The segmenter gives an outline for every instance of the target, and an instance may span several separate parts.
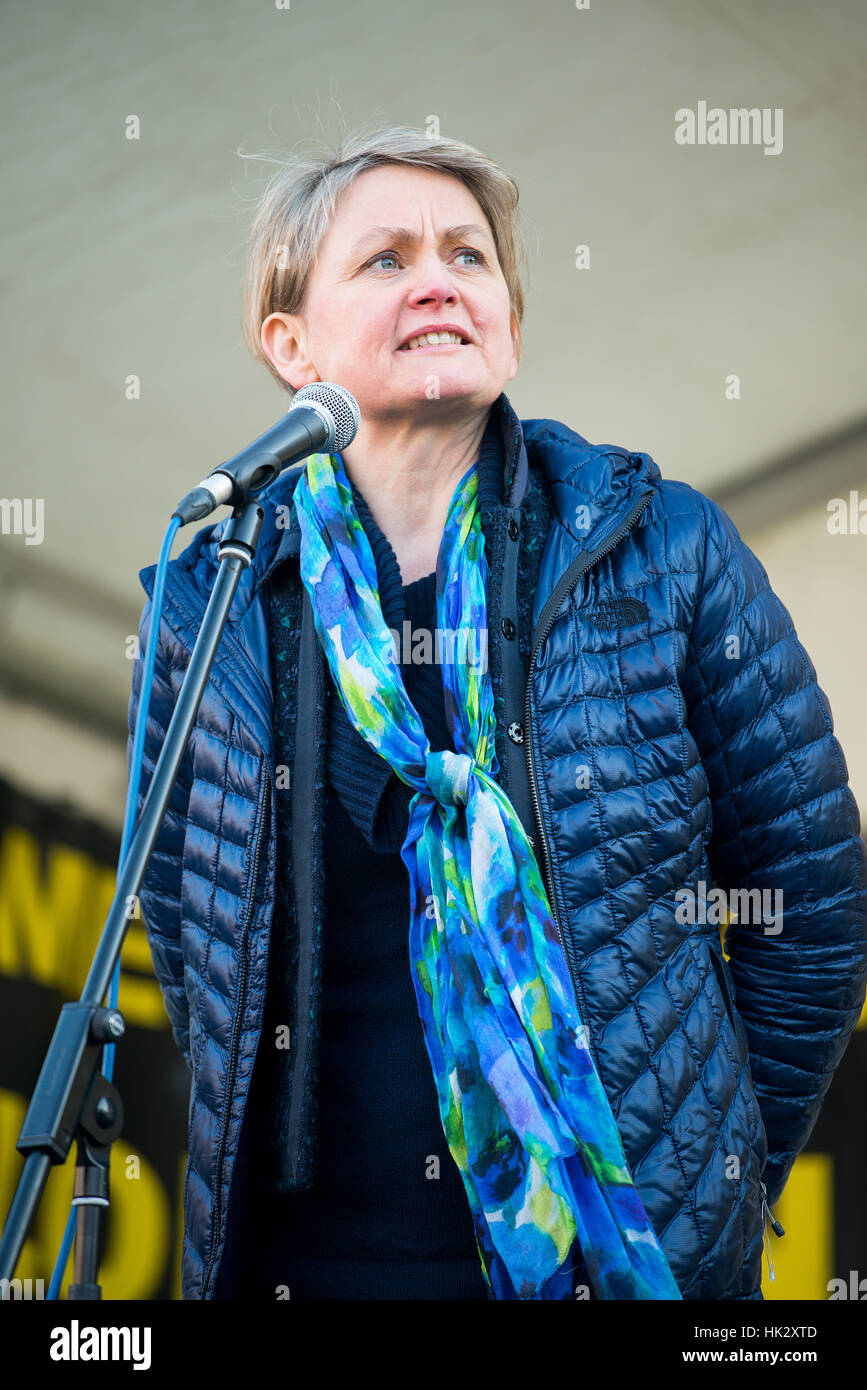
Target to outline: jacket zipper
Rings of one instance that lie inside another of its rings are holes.
[[[562,607],[564,600],[587,570],[614,547],[634,525],[655,493],[646,492],[621,526],[603,547],[576,560],[558,585],[545,606],[549,610],[546,617],[544,609],[533,639],[525,697],[525,724],[529,781],[537,828],[543,855],[543,875],[552,915],[587,1034],[588,1041],[597,1071],[599,1067],[598,1057],[587,1024],[586,996],[575,971],[565,942],[557,900],[550,850],[543,823],[536,773],[532,733],[531,688],[536,657]]]
[[[242,931],[240,976],[238,998],[233,1027],[227,1076],[225,1106],[221,1128],[214,1187],[215,1197],[212,1250],[203,1286],[203,1297],[207,1297],[213,1272],[219,1243],[222,1214],[222,1177],[231,1111],[232,1097],[237,1066],[240,1033],[246,999],[247,976],[249,967],[248,956],[249,930],[254,910],[261,847],[267,815],[270,790],[270,779],[266,774],[262,804],[255,844],[248,907]]]

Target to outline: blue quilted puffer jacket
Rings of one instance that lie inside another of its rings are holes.
[[[761,1299],[762,1224],[808,1137],[863,1004],[867,982],[867,854],[826,696],[764,569],[722,509],[686,483],[665,479],[649,455],[589,443],[556,420],[519,420],[503,395],[498,400],[506,458],[504,498],[487,519],[500,547],[489,574],[489,664],[496,682],[497,754],[509,794],[533,841],[598,1069],[618,1125],[633,1178],[685,1299]],[[278,795],[266,599],[268,577],[284,563],[297,583],[299,532],[291,497],[297,474],[284,474],[261,496],[265,520],[253,563],[243,571],[215,663],[141,889],[140,905],[174,1037],[192,1071],[182,1266],[184,1299],[235,1298],[246,1183],[245,1110],[262,1027],[277,875],[291,875],[299,944],[287,1162],[299,1162],[312,1062],[310,945],[320,928],[324,738],[317,703],[323,660],[303,591],[296,744],[289,782],[301,808],[289,863],[277,858]],[[218,548],[227,521],[201,529],[168,570],[139,804],[147,790],[219,565]],[[534,592],[528,678],[515,656],[515,584],[530,496],[548,504]],[[740,921],[725,927],[725,954],[711,896],[713,888],[767,890],[764,919],[742,899]],[[155,565],[139,573],[147,595],[139,631],[141,651],[148,647]],[[143,664],[136,660],[129,709],[131,751]]]

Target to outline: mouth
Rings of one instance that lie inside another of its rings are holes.
[[[396,350],[402,352],[414,352],[443,351],[472,345],[470,341],[457,330],[443,329],[435,331],[425,332],[411,337]]]

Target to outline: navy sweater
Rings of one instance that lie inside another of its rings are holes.
[[[288,1196],[251,1190],[247,1224],[247,1292],[273,1298],[276,1286],[287,1285],[291,1299],[483,1299],[487,1298],[464,1184],[445,1141],[408,959],[409,876],[400,854],[413,793],[351,725],[329,674],[325,852],[326,886],[318,1145],[313,1190]],[[375,522],[360,492],[353,486],[355,502],[376,560],[383,616],[402,635],[405,617],[413,630],[436,628],[435,572],[404,587],[393,548]],[[402,643],[401,675],[434,750],[454,747],[446,722],[440,666],[407,661],[413,646]],[[497,430],[487,429],[477,465],[502,493],[503,456]]]

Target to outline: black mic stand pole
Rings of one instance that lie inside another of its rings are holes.
[[[198,711],[242,570],[251,563],[265,513],[254,497],[236,504],[219,547],[219,570],[136,829],[117,880],[117,888],[79,1001],[62,1007],[16,1146],[25,1159],[0,1242],[0,1280],[11,1280],[52,1165],[64,1163],[74,1138],[77,1143],[73,1204],[77,1208],[73,1283],[67,1292],[70,1300],[99,1300],[98,1261],[102,1214],[108,1206],[110,1147],[122,1128],[123,1112],[119,1091],[100,1071],[103,1045],[121,1038],[126,1026],[119,1010],[102,1007],[138,893]],[[151,623],[150,642],[156,642],[159,634]]]

